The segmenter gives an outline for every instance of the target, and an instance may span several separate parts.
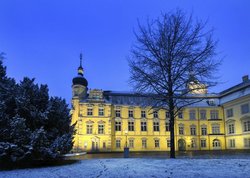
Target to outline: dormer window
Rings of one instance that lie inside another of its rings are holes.
[[[215,102],[214,99],[209,99],[211,100],[207,100],[207,104],[210,106],[215,106]]]

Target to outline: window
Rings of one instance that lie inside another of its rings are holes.
[[[171,142],[168,138],[167,143],[167,147],[170,148],[171,146]]]
[[[181,119],[183,118],[183,114],[180,110],[180,112],[178,112],[178,118]]]
[[[220,146],[220,141],[218,139],[214,139],[213,142],[213,147],[215,148],[219,148]]]
[[[153,117],[156,118],[158,118],[158,111],[154,111],[153,113]]]
[[[191,148],[196,148],[196,139],[191,139]]]
[[[128,117],[129,115],[129,118],[135,117],[134,116],[133,110],[129,110]]]
[[[155,148],[159,148],[160,147],[160,143],[158,139],[156,139],[155,142]]]
[[[229,147],[231,148],[235,148],[235,139],[229,139]]]
[[[146,139],[142,139],[142,148],[147,148],[147,140]]]
[[[244,121],[243,124],[244,128],[244,132],[246,132],[250,131],[250,120],[246,120],[248,121]]]
[[[196,118],[196,114],[195,110],[191,110],[189,113],[189,116],[190,120],[195,120]]]
[[[155,131],[159,131],[159,122],[158,121],[154,121],[153,124],[153,130]]]
[[[143,110],[141,112],[141,118],[146,118],[146,112],[147,111]]]
[[[249,148],[250,146],[250,138],[244,138],[244,147]]]
[[[202,126],[201,129],[201,135],[207,135],[207,127],[206,126]]]
[[[243,104],[245,105],[241,105],[241,114],[244,114],[249,113],[249,104]]]
[[[233,123],[229,124],[228,125],[228,134],[232,134],[235,133],[235,128]]]
[[[141,131],[147,131],[147,123],[144,121],[142,121],[141,124]]]
[[[121,111],[119,110],[115,110],[115,116],[117,117],[121,117]]]
[[[215,102],[214,99],[211,99],[207,101],[207,104],[210,106],[215,106]]]
[[[184,135],[184,126],[179,126],[179,135]]]
[[[99,124],[98,127],[98,134],[104,134],[104,125],[103,124]]]
[[[170,125],[169,121],[166,121],[165,124],[165,130],[166,132],[170,131]]]
[[[104,108],[100,107],[99,110],[99,116],[104,116]]]
[[[129,121],[128,124],[128,131],[134,131],[134,122],[133,121]]]
[[[220,125],[219,124],[216,124],[212,125],[212,134],[220,134]]]
[[[232,109],[228,109],[226,110],[227,118],[232,117],[233,117],[233,109],[231,108]]]
[[[116,148],[121,148],[121,141],[120,140],[116,140]]]
[[[130,139],[129,142],[129,148],[134,148],[134,140]]]
[[[201,148],[205,148],[206,146],[206,141],[207,140],[203,139],[201,141]]]
[[[219,119],[218,112],[218,110],[211,110],[210,112],[210,116],[211,120],[214,120]]]
[[[206,110],[200,110],[200,119],[202,120],[206,120],[207,119],[206,114]]]
[[[196,127],[195,126],[191,126],[190,129],[190,134],[192,135],[196,135]]]
[[[170,118],[170,114],[167,110],[166,112],[166,116],[165,114],[166,118]]]
[[[92,116],[93,114],[93,108],[87,108],[87,114],[88,116]]]
[[[121,131],[121,121],[116,121],[115,124],[115,131]]]
[[[93,126],[92,124],[88,124],[86,125],[87,129],[86,127],[87,134],[92,134]]]

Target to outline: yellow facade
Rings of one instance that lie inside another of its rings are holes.
[[[131,151],[161,151],[170,150],[169,143],[170,145],[170,132],[166,128],[166,121],[168,124],[168,118],[166,118],[166,110],[158,110],[158,117],[155,118],[150,107],[143,108],[139,106],[117,105],[94,103],[79,103],[79,99],[73,99],[74,108],[72,118],[73,123],[77,121],[76,129],[77,131],[74,142],[74,151],[122,151],[126,144],[129,146]],[[180,150],[180,145],[179,140],[184,140],[183,150],[206,150],[225,149],[225,135],[223,111],[222,107],[210,107],[206,108],[187,108],[182,111],[183,115],[183,118],[176,118],[175,129],[176,137],[175,135],[176,150]],[[210,119],[210,111],[218,111],[218,119]],[[200,110],[204,111],[205,109],[207,118],[202,120],[199,118]],[[219,125],[219,133],[213,134],[212,127],[215,124]],[[142,131],[141,126],[141,121],[146,122],[146,131]],[[134,122],[134,131],[129,131],[129,122]],[[154,131],[154,122],[159,122],[159,131]],[[99,125],[104,125],[104,132],[99,134],[98,129]],[[195,119],[190,119],[189,112],[191,111],[195,111]],[[116,131],[116,122],[121,122],[121,127],[120,131]],[[99,107],[104,108],[104,116],[99,116]],[[120,109],[121,116],[116,118],[115,113],[116,109]],[[219,140],[219,145],[215,147],[212,142],[215,140]],[[179,126],[184,126],[183,134],[179,133]],[[92,132],[87,132],[88,125],[92,125]],[[141,118],[141,112],[145,111],[147,117]],[[206,127],[206,135],[202,134],[202,127]],[[88,108],[91,108],[93,112],[92,115],[88,115]],[[133,117],[129,117],[129,111],[133,111]],[[201,140],[205,140],[205,146],[201,146]],[[193,135],[191,132],[191,127],[195,127]],[[121,145],[116,145],[118,141]]]
[[[76,133],[74,139],[74,144],[73,151],[78,152],[82,151],[93,152],[99,151],[102,152],[112,152],[123,151],[124,147],[128,146],[131,151],[166,151],[170,150],[170,134],[168,126],[169,122],[168,110],[153,108],[143,102],[148,99],[133,93],[122,93],[109,91],[95,90],[87,91],[88,82],[83,76],[83,71],[80,65],[79,69],[80,71],[79,75],[73,79],[72,92],[73,90],[72,107],[72,123],[76,123]],[[176,150],[213,150],[236,149],[250,149],[250,83],[249,79],[245,77],[242,83],[218,94],[208,94],[205,89],[204,100],[183,109],[175,119],[175,146]],[[201,93],[194,93],[198,95]]]
[[[226,144],[228,149],[249,149],[250,143],[250,128],[249,130],[250,124],[250,117],[249,112],[243,113],[242,112],[242,106],[248,104],[249,106],[250,96],[248,95],[243,97],[242,97],[228,102],[224,104],[225,122],[225,127],[227,128],[225,132],[226,140]],[[233,112],[232,116],[228,116],[227,112],[230,110],[234,111]],[[232,128],[233,126],[233,130],[232,132]]]

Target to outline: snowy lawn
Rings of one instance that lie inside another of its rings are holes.
[[[125,159],[119,158],[121,159],[103,159],[83,160],[71,165],[41,168],[25,169],[6,171],[0,171],[0,178],[21,178],[25,177],[30,178],[63,178],[72,177],[88,178],[111,177],[117,178],[124,177],[170,177],[177,178],[182,177],[186,178],[192,177],[196,178],[201,177],[209,177],[213,178],[224,177],[234,177],[245,178],[250,177],[250,159],[173,159],[155,159],[135,158]]]

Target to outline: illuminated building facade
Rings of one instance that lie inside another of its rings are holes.
[[[123,151],[123,148],[127,145],[131,151],[165,151],[170,149],[169,114],[167,109],[151,109],[151,97],[139,95],[135,93],[123,92],[105,91],[96,89],[88,91],[88,83],[84,76],[84,71],[81,64],[78,70],[78,76],[73,79],[72,92],[73,90],[72,105],[72,123],[77,122],[76,127],[76,133],[74,139],[74,146],[73,151],[77,152],[81,151],[96,152],[96,151],[107,152]],[[205,99],[197,103],[191,105],[180,111],[175,121],[175,142],[176,150],[214,150],[237,149],[250,149],[250,81],[248,76],[244,76],[241,83],[217,94],[208,94],[206,89],[194,92],[192,97],[204,97]],[[190,87],[195,87],[196,83],[190,83]]]

